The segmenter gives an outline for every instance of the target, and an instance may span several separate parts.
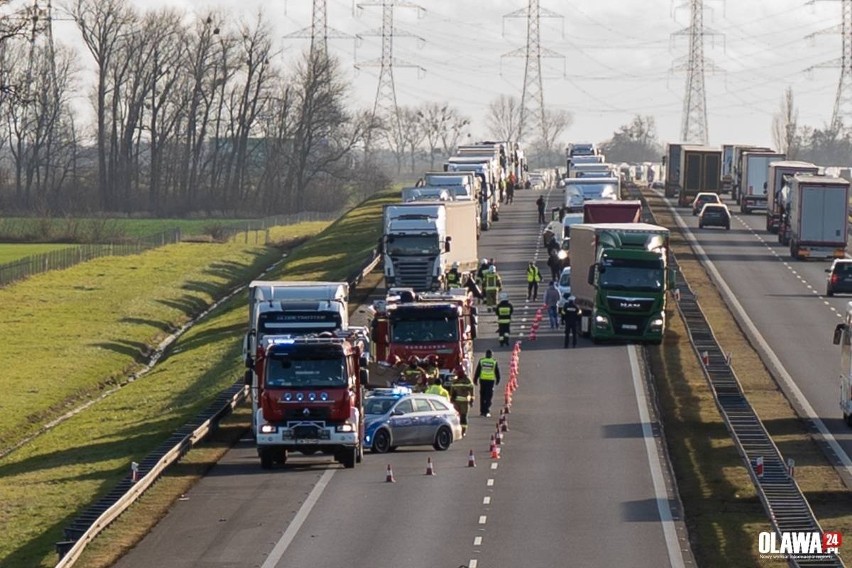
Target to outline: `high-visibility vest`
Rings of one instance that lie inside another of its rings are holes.
[[[451,269],[446,276],[446,281],[448,286],[457,286],[460,282],[460,275],[458,271]]]
[[[509,303],[505,303],[501,302],[497,307],[496,311],[497,313],[497,324],[507,323],[511,322],[512,307]]]
[[[495,273],[487,273],[485,276],[485,288],[497,288],[498,286],[497,281],[498,283],[498,275]]]
[[[537,282],[541,281],[541,276],[537,266],[527,267],[527,283]]]
[[[450,396],[448,392],[444,387],[438,384],[433,384],[424,392],[427,394],[433,394],[437,395],[442,396],[449,400]]]
[[[480,380],[487,381],[492,381],[496,380],[496,375],[495,371],[497,363],[496,359],[490,358],[482,358],[479,363],[480,365]]]

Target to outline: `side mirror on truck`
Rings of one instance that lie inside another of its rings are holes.
[[[677,269],[673,268],[669,268],[667,276],[668,276],[668,288],[673,290],[676,286]]]
[[[445,239],[445,252],[450,252],[451,248],[451,244],[452,238],[451,236],[447,236]]]
[[[596,265],[591,265],[588,270],[587,283],[590,285],[594,285],[594,281],[595,271]]]
[[[363,385],[369,385],[369,373],[368,369],[364,368],[361,368],[359,372],[359,378],[362,386]]]
[[[845,323],[841,323],[836,325],[833,335],[833,345],[840,345],[841,341],[844,331],[846,331],[847,327]]]

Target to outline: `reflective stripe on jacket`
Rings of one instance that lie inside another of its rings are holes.
[[[482,358],[479,363],[481,368],[480,375],[480,380],[487,381],[494,381],[496,377],[495,369],[497,364],[496,360],[492,358]]]

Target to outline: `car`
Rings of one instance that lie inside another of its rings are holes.
[[[692,204],[692,214],[695,215],[699,214],[703,206],[708,203],[717,203],[721,205],[722,201],[717,193],[703,192],[699,192],[696,196]]]
[[[571,285],[570,281],[571,271],[571,267],[569,266],[562,269],[557,285],[557,287],[560,293],[560,299],[559,303],[560,305],[571,296]]]
[[[651,183],[651,189],[658,190],[662,190],[666,187],[662,181],[655,181]]]
[[[852,259],[838,259],[833,261],[832,265],[824,271],[827,273],[826,290],[826,296],[832,296],[837,293],[852,293]]]
[[[397,387],[375,389],[369,392],[364,401],[365,423],[364,446],[375,453],[386,453],[402,446],[432,445],[436,450],[443,451],[449,449],[453,442],[462,439],[462,429],[459,415],[449,400],[439,395],[412,392],[409,387]]]
[[[711,226],[716,226],[725,228],[726,230],[730,230],[730,214],[727,206],[721,203],[708,203],[703,206],[699,215],[699,228]]]

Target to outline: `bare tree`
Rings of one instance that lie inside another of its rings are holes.
[[[787,158],[791,160],[796,158],[800,148],[800,142],[798,134],[798,110],[795,106],[792,87],[787,87],[781,101],[779,111],[773,116],[772,129],[772,135],[774,144],[778,151],[786,154]]]
[[[542,145],[550,151],[557,150],[556,146],[559,139],[570,126],[573,122],[573,117],[570,112],[563,110],[556,110],[546,109],[543,119],[543,124]]]
[[[420,125],[418,113],[416,109],[409,107],[401,107],[399,110],[399,117],[400,139],[402,143],[400,149],[402,154],[407,154],[410,161],[411,173],[414,174],[416,170],[416,155],[424,138],[424,132]]]
[[[521,112],[520,101],[514,96],[501,95],[489,104],[486,122],[489,133],[496,139],[510,141],[518,141],[521,132],[520,117]]]
[[[430,162],[429,170],[434,169],[435,155],[440,147],[448,156],[455,147],[464,127],[469,126],[469,120],[461,116],[457,110],[445,104],[432,103],[424,103],[417,111],[417,119],[429,152]]]

